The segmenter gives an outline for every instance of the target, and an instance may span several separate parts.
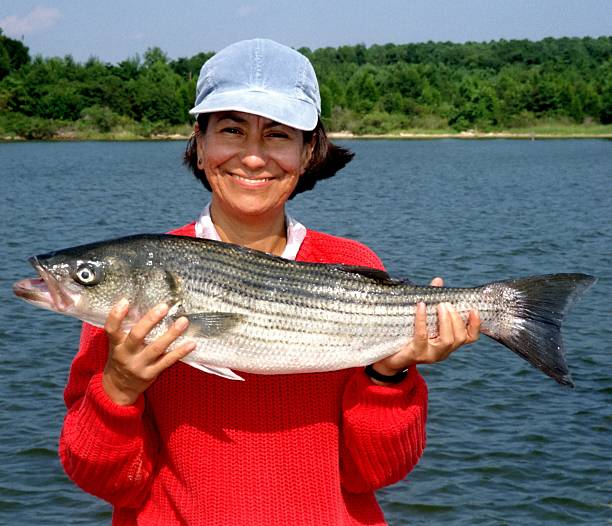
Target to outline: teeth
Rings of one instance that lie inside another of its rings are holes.
[[[247,178],[236,175],[234,175],[234,177],[249,184],[257,184],[257,183],[270,181],[273,178],[269,178],[253,179]]]

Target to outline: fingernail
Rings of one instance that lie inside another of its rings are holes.
[[[127,308],[129,304],[129,302],[126,298],[122,298],[116,305],[116,309],[120,311],[125,310],[125,308]]]
[[[180,317],[177,321],[176,319],[175,325],[176,329],[180,330],[184,330],[188,325],[189,323],[187,318],[185,317]]]
[[[155,313],[159,315],[165,314],[168,310],[168,306],[164,303],[162,303],[155,307]]]
[[[193,351],[197,346],[196,342],[192,341],[188,342],[186,342],[182,347],[182,352],[186,353],[185,354],[185,355]]]

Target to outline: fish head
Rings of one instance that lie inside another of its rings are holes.
[[[13,287],[15,295],[36,306],[80,319],[102,328],[113,305],[124,298],[130,302],[130,308],[126,320],[128,326],[140,318],[148,309],[161,302],[175,304],[177,300],[177,281],[156,259],[154,254],[146,250],[136,241],[132,243],[124,239],[80,246],[31,257],[29,261],[40,277],[18,281]]]

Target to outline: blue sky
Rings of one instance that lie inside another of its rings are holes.
[[[144,52],[148,47],[158,46],[172,58],[191,56],[201,51],[215,51],[234,41],[258,36],[271,38],[294,47],[306,46],[312,48],[344,45],[424,42],[429,40],[458,42],[524,38],[536,40],[549,36],[599,36],[612,34],[612,0],[297,0],[146,0],[0,0],[0,27],[6,35],[24,40],[32,55],[55,56],[71,55],[79,62],[93,56],[107,62],[117,62]]]

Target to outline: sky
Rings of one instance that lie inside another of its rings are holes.
[[[0,0],[0,27],[5,35],[22,40],[32,54],[46,57],[70,55],[80,63],[93,56],[105,62],[116,63],[143,53],[149,48],[158,46],[172,59],[192,56],[201,51],[216,51],[231,43],[245,38],[266,37],[296,48],[307,47],[314,49],[321,47],[360,44],[410,43],[430,41],[447,41],[456,42],[513,39],[539,40],[546,37],[612,36],[612,0],[291,0]]]

